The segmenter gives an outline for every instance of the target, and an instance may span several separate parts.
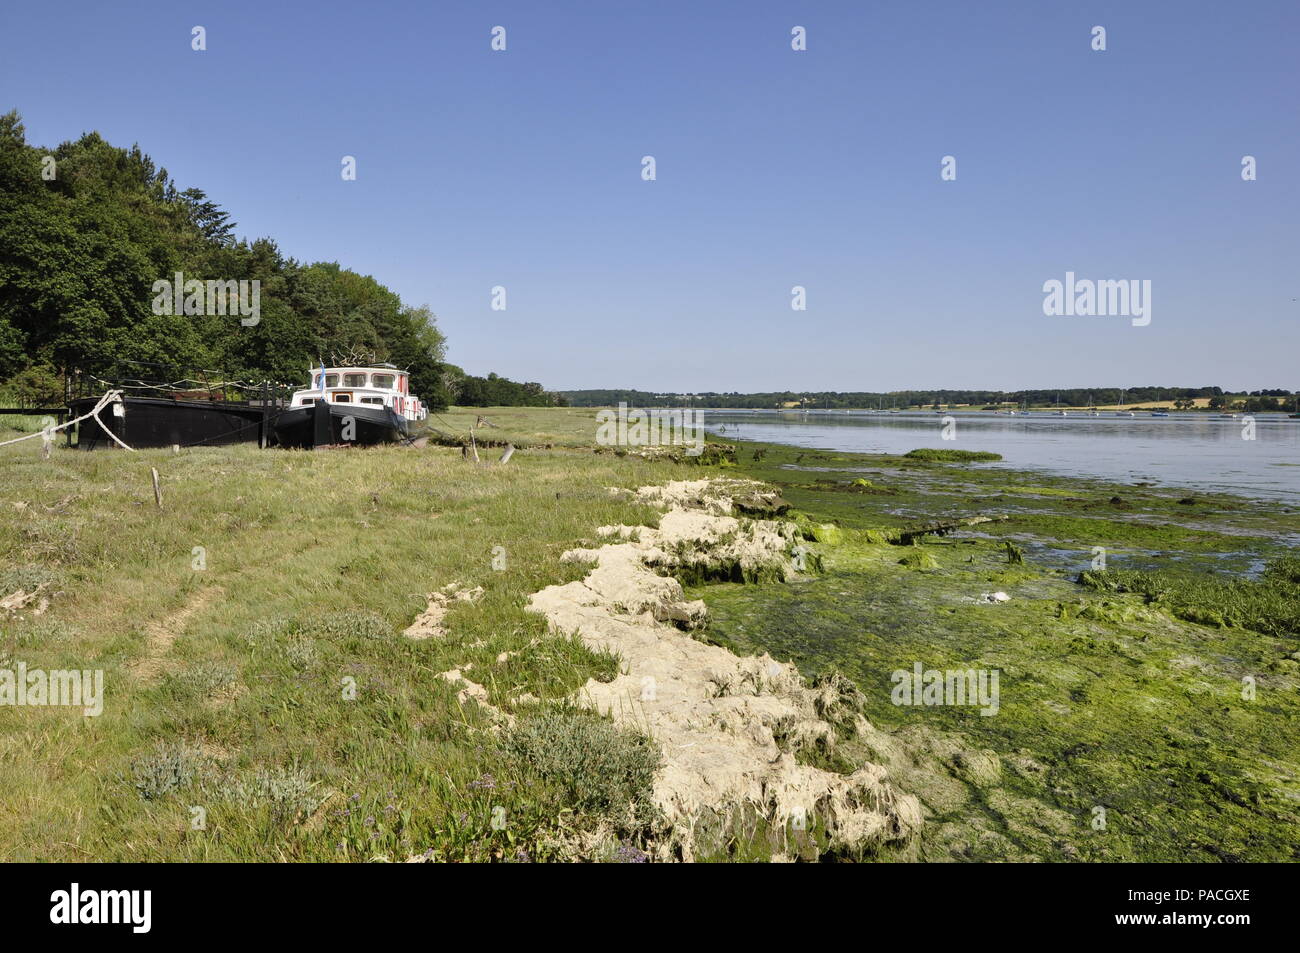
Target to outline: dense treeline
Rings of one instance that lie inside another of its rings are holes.
[[[451,403],[462,406],[567,406],[567,401],[561,396],[547,392],[536,382],[518,383],[491,373],[485,378],[466,374],[461,368],[448,364],[443,365],[442,386],[451,397]]]
[[[237,240],[230,215],[198,188],[182,189],[138,147],[115,148],[94,132],[49,151],[29,145],[17,112],[0,116],[0,378],[9,394],[37,399],[61,396],[63,374],[75,368],[102,374],[129,361],[159,364],[178,369],[211,369],[239,380],[267,380],[301,386],[309,368],[340,354],[360,354],[410,369],[412,390],[436,409],[466,395],[491,394],[500,403],[532,403],[541,385],[469,377],[443,362],[445,341],[428,307],[409,307],[380,282],[332,263],[303,264],[282,255],[272,239]],[[159,314],[154,282],[173,280],[178,271],[187,281],[260,282],[258,321],[244,323],[239,315]]]
[[[630,390],[585,390],[560,392],[574,406],[612,406],[622,402],[634,407],[663,407],[687,404],[704,407],[761,409],[795,405],[810,409],[972,407],[976,408],[1027,405],[1033,407],[1056,405],[1074,407],[1101,406],[1163,402],[1172,407],[1190,407],[1196,398],[1208,398],[1212,407],[1238,407],[1248,410],[1289,409],[1294,403],[1291,391],[1280,389],[1262,390],[1239,396],[1229,395],[1220,387],[1149,387],[1037,389],[1016,391],[959,390],[874,392],[771,392],[750,394],[706,392],[690,394],[669,394]]]

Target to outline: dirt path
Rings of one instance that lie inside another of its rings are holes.
[[[193,592],[184,606],[160,620],[150,622],[146,627],[146,644],[144,654],[130,665],[130,671],[136,677],[144,681],[154,681],[168,668],[168,655],[177,638],[183,634],[190,619],[206,607],[215,598],[225,593],[221,587],[204,587]]]

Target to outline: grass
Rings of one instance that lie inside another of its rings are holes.
[[[0,707],[0,854],[4,860],[356,860],[424,854],[445,860],[548,859],[560,834],[597,820],[580,810],[568,776],[501,750],[486,714],[471,703],[462,706],[440,673],[458,667],[488,690],[491,703],[509,712],[556,705],[590,678],[612,678],[619,661],[548,633],[540,617],[524,611],[527,594],[586,572],[558,557],[605,524],[654,522],[656,512],[612,497],[606,486],[634,487],[681,476],[672,464],[562,449],[518,451],[505,467],[471,465],[454,448],[379,448],[313,453],[240,447],[138,452],[57,450],[50,462],[29,442],[0,450],[0,579],[8,592],[43,581],[52,600],[44,615],[0,619],[0,667],[103,669],[106,710],[96,719],[66,709]],[[482,600],[452,605],[444,638],[413,642],[400,634],[426,606],[426,594],[453,582],[485,588]],[[535,427],[536,443],[578,443],[589,414],[509,409],[483,412],[504,426]],[[161,473],[164,508],[154,506],[149,467]],[[606,740],[608,749],[642,750],[619,737]]]
[[[475,440],[478,445],[494,447],[512,443],[517,447],[591,447],[595,441],[598,408],[549,408],[515,407],[495,408],[453,407],[444,413],[430,415],[428,425],[435,434],[450,443],[468,442],[470,428],[474,429]]]
[[[40,432],[51,418],[41,415],[15,414],[2,414],[0,418],[0,434],[7,429],[14,432],[0,436],[0,440],[13,439],[22,435]],[[62,440],[61,431],[56,436],[56,440]],[[24,441],[28,443],[33,441]]]

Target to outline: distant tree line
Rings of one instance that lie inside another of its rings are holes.
[[[805,409],[934,408],[962,405],[983,408],[1056,405],[1077,407],[1166,402],[1169,406],[1192,407],[1196,398],[1209,398],[1211,406],[1235,407],[1239,402],[1244,410],[1281,409],[1294,406],[1293,392],[1282,389],[1257,390],[1247,395],[1229,395],[1220,387],[1167,387],[1141,386],[1128,388],[1099,387],[1093,388],[1032,389],[1016,391],[964,390],[909,390],[889,392],[787,392],[737,393],[702,392],[691,394],[672,394],[630,390],[584,390],[559,392],[573,406],[614,406],[621,402],[637,407],[695,406],[725,408],[767,409],[797,405]]]
[[[411,307],[378,281],[331,262],[301,263],[283,256],[272,239],[237,240],[230,215],[198,188],[182,189],[137,146],[119,149],[93,132],[49,150],[28,145],[20,116],[14,111],[0,116],[0,386],[4,396],[38,400],[61,398],[63,376],[76,368],[98,375],[129,362],[147,362],[172,368],[216,370],[233,379],[305,385],[309,369],[341,353],[365,353],[411,371],[411,389],[435,410],[463,397],[473,404],[487,394],[495,403],[535,403],[541,385],[471,377],[444,362],[445,340],[427,306]],[[260,283],[260,320],[246,327],[237,316],[156,313],[154,283],[173,280],[177,272],[187,280]]]
[[[1256,392],[1246,395],[1219,395],[1211,398],[1208,405],[1212,409],[1241,411],[1248,413],[1271,412],[1286,410],[1300,413],[1300,404],[1295,396],[1289,396],[1272,391],[1262,393]]]
[[[442,370],[441,386],[449,396],[450,403],[462,406],[567,406],[567,401],[560,395],[545,391],[541,384],[534,382],[518,383],[490,372],[486,378],[466,374],[461,368],[445,363]]]

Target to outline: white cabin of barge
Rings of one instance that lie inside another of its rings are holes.
[[[419,399],[409,391],[409,373],[390,364],[378,364],[373,366],[315,367],[310,369],[311,383],[309,387],[295,392],[292,397],[290,408],[313,405],[323,399],[330,404],[351,404],[376,407],[384,405],[411,422],[427,418],[427,410]]]

